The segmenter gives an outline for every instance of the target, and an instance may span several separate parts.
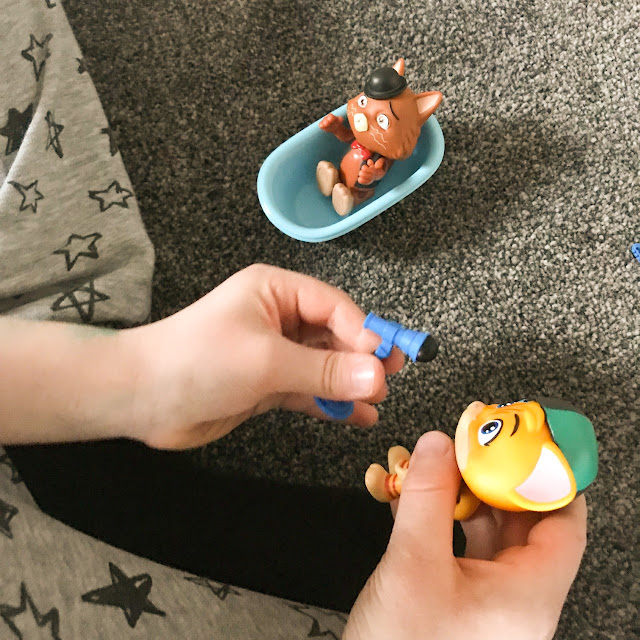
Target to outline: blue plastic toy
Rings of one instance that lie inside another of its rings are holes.
[[[438,350],[438,342],[433,336],[427,333],[406,329],[400,324],[382,319],[371,312],[365,319],[363,326],[379,335],[383,340],[374,353],[378,358],[383,359],[389,356],[395,345],[414,362],[428,362],[436,357]],[[323,412],[332,419],[344,420],[352,414],[354,407],[354,401],[334,401],[316,397],[315,402]]]
[[[316,179],[316,168],[319,161],[333,158],[338,164],[346,145],[320,129],[319,120],[298,133],[274,150],[267,158],[259,171],[257,185],[259,201],[268,219],[285,234],[296,239],[309,242],[321,242],[341,236],[355,229],[384,211],[408,195],[427,181],[440,165],[444,154],[444,137],[436,118],[432,115],[423,126],[419,140],[412,154],[408,159],[395,163],[377,188],[374,196],[354,209],[350,215],[341,218],[334,209],[330,200],[319,192]],[[332,113],[346,117],[347,106],[343,106]]]
[[[631,248],[631,251],[635,258],[640,262],[640,243],[634,243]]]

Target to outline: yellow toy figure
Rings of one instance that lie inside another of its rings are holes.
[[[584,415],[565,403],[551,400],[537,402],[522,400],[512,403],[487,405],[478,401],[469,405],[460,418],[455,435],[455,450],[457,463],[463,480],[454,516],[458,520],[465,520],[474,513],[480,502],[507,511],[548,511],[564,507],[592,483],[597,473],[598,448],[593,425]],[[379,501],[388,502],[398,497],[409,466],[410,454],[404,447],[394,447],[389,450],[389,474],[381,465],[372,464],[365,475],[365,484],[372,495]]]

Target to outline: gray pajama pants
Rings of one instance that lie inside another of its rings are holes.
[[[154,252],[143,226],[133,191],[110,129],[59,0],[0,0],[0,313],[38,320],[129,325],[144,322],[149,314]],[[121,551],[76,531],[47,516],[38,508],[4,450],[0,447],[0,640],[43,638],[70,640],[145,638],[154,639],[269,639],[340,638],[346,620],[344,615],[274,598],[194,576]]]
[[[81,640],[141,638],[159,640],[169,639],[290,640],[318,637],[339,639],[346,621],[343,614],[294,603],[187,574],[119,550],[76,531],[42,513],[36,505],[5,452],[0,449],[0,638]]]

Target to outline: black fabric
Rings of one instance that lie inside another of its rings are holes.
[[[7,450],[40,507],[50,515],[75,528],[118,547],[159,562],[223,582],[322,607],[347,611],[385,550],[392,524],[388,506],[377,503],[364,491],[286,485],[257,479],[220,475],[193,467],[179,454],[154,450],[130,441],[58,445],[8,447]],[[463,549],[463,535],[456,535],[457,553]]]

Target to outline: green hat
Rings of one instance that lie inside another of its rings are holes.
[[[597,474],[598,464],[598,446],[593,425],[585,415],[567,402],[545,398],[538,401],[545,412],[547,421],[554,441],[565,457],[571,468],[575,478],[578,493],[584,491],[594,480]]]

